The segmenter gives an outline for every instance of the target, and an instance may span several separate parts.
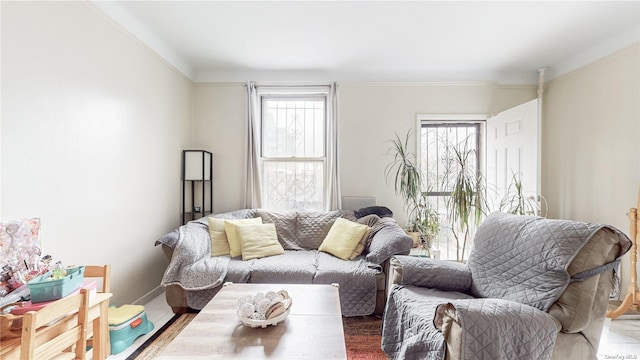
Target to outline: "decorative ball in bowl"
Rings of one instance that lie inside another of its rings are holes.
[[[285,290],[276,291],[269,291],[265,293],[260,292],[254,295],[240,296],[238,302],[237,314],[241,322],[245,325],[253,328],[258,327],[265,328],[270,325],[276,325],[284,320],[289,315],[292,300]]]

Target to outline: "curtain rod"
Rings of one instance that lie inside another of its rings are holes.
[[[287,87],[285,88],[299,87],[330,86],[333,84],[331,83],[320,83],[298,84],[293,84],[289,85],[285,84],[279,84],[257,83],[256,81],[255,86],[258,87]],[[336,86],[340,85],[336,81]],[[247,84],[247,83],[243,84],[246,88]]]

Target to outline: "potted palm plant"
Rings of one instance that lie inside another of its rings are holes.
[[[439,227],[437,215],[426,200],[426,194],[422,191],[424,178],[419,168],[416,163],[417,159],[415,154],[408,149],[410,139],[415,135],[414,131],[410,129],[402,140],[396,132],[395,139],[390,140],[391,145],[387,152],[393,158],[385,168],[385,176],[387,183],[393,182],[394,190],[397,195],[401,196],[404,202],[405,208],[409,216],[408,219],[407,232],[414,240],[414,244],[419,244],[421,239],[426,237],[430,244],[434,234],[433,229],[436,228],[435,235]]]
[[[479,225],[486,213],[488,207],[485,195],[485,181],[477,166],[478,155],[475,149],[469,146],[469,138],[458,144],[450,144],[445,158],[446,168],[444,179],[446,183],[444,187],[452,190],[446,202],[448,210],[448,217],[453,236],[456,241],[456,261],[463,262],[469,241],[470,231]]]
[[[526,195],[524,192],[520,173],[512,173],[512,179],[503,198],[501,200],[499,206],[500,211],[517,215],[542,215],[541,212],[542,204],[546,204],[546,200],[542,195],[534,194]],[[540,198],[541,204],[536,200]]]
[[[427,199],[427,192],[421,192],[419,203],[415,209],[415,215],[413,216],[415,229],[420,235],[420,244],[426,251],[428,256],[431,256],[431,248],[434,241],[437,237],[440,229],[439,216],[436,210]]]

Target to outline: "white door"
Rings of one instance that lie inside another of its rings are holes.
[[[524,195],[534,201],[539,201],[537,194],[540,194],[540,123],[538,113],[538,100],[536,99],[499,113],[499,114],[488,119],[486,128],[487,134],[486,171],[488,197],[492,211],[498,211],[500,202],[506,194],[515,174],[521,181]]]

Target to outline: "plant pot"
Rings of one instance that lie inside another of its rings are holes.
[[[412,238],[413,242],[413,246],[414,248],[420,246],[420,238],[421,234],[419,232],[407,231],[405,232]]]

